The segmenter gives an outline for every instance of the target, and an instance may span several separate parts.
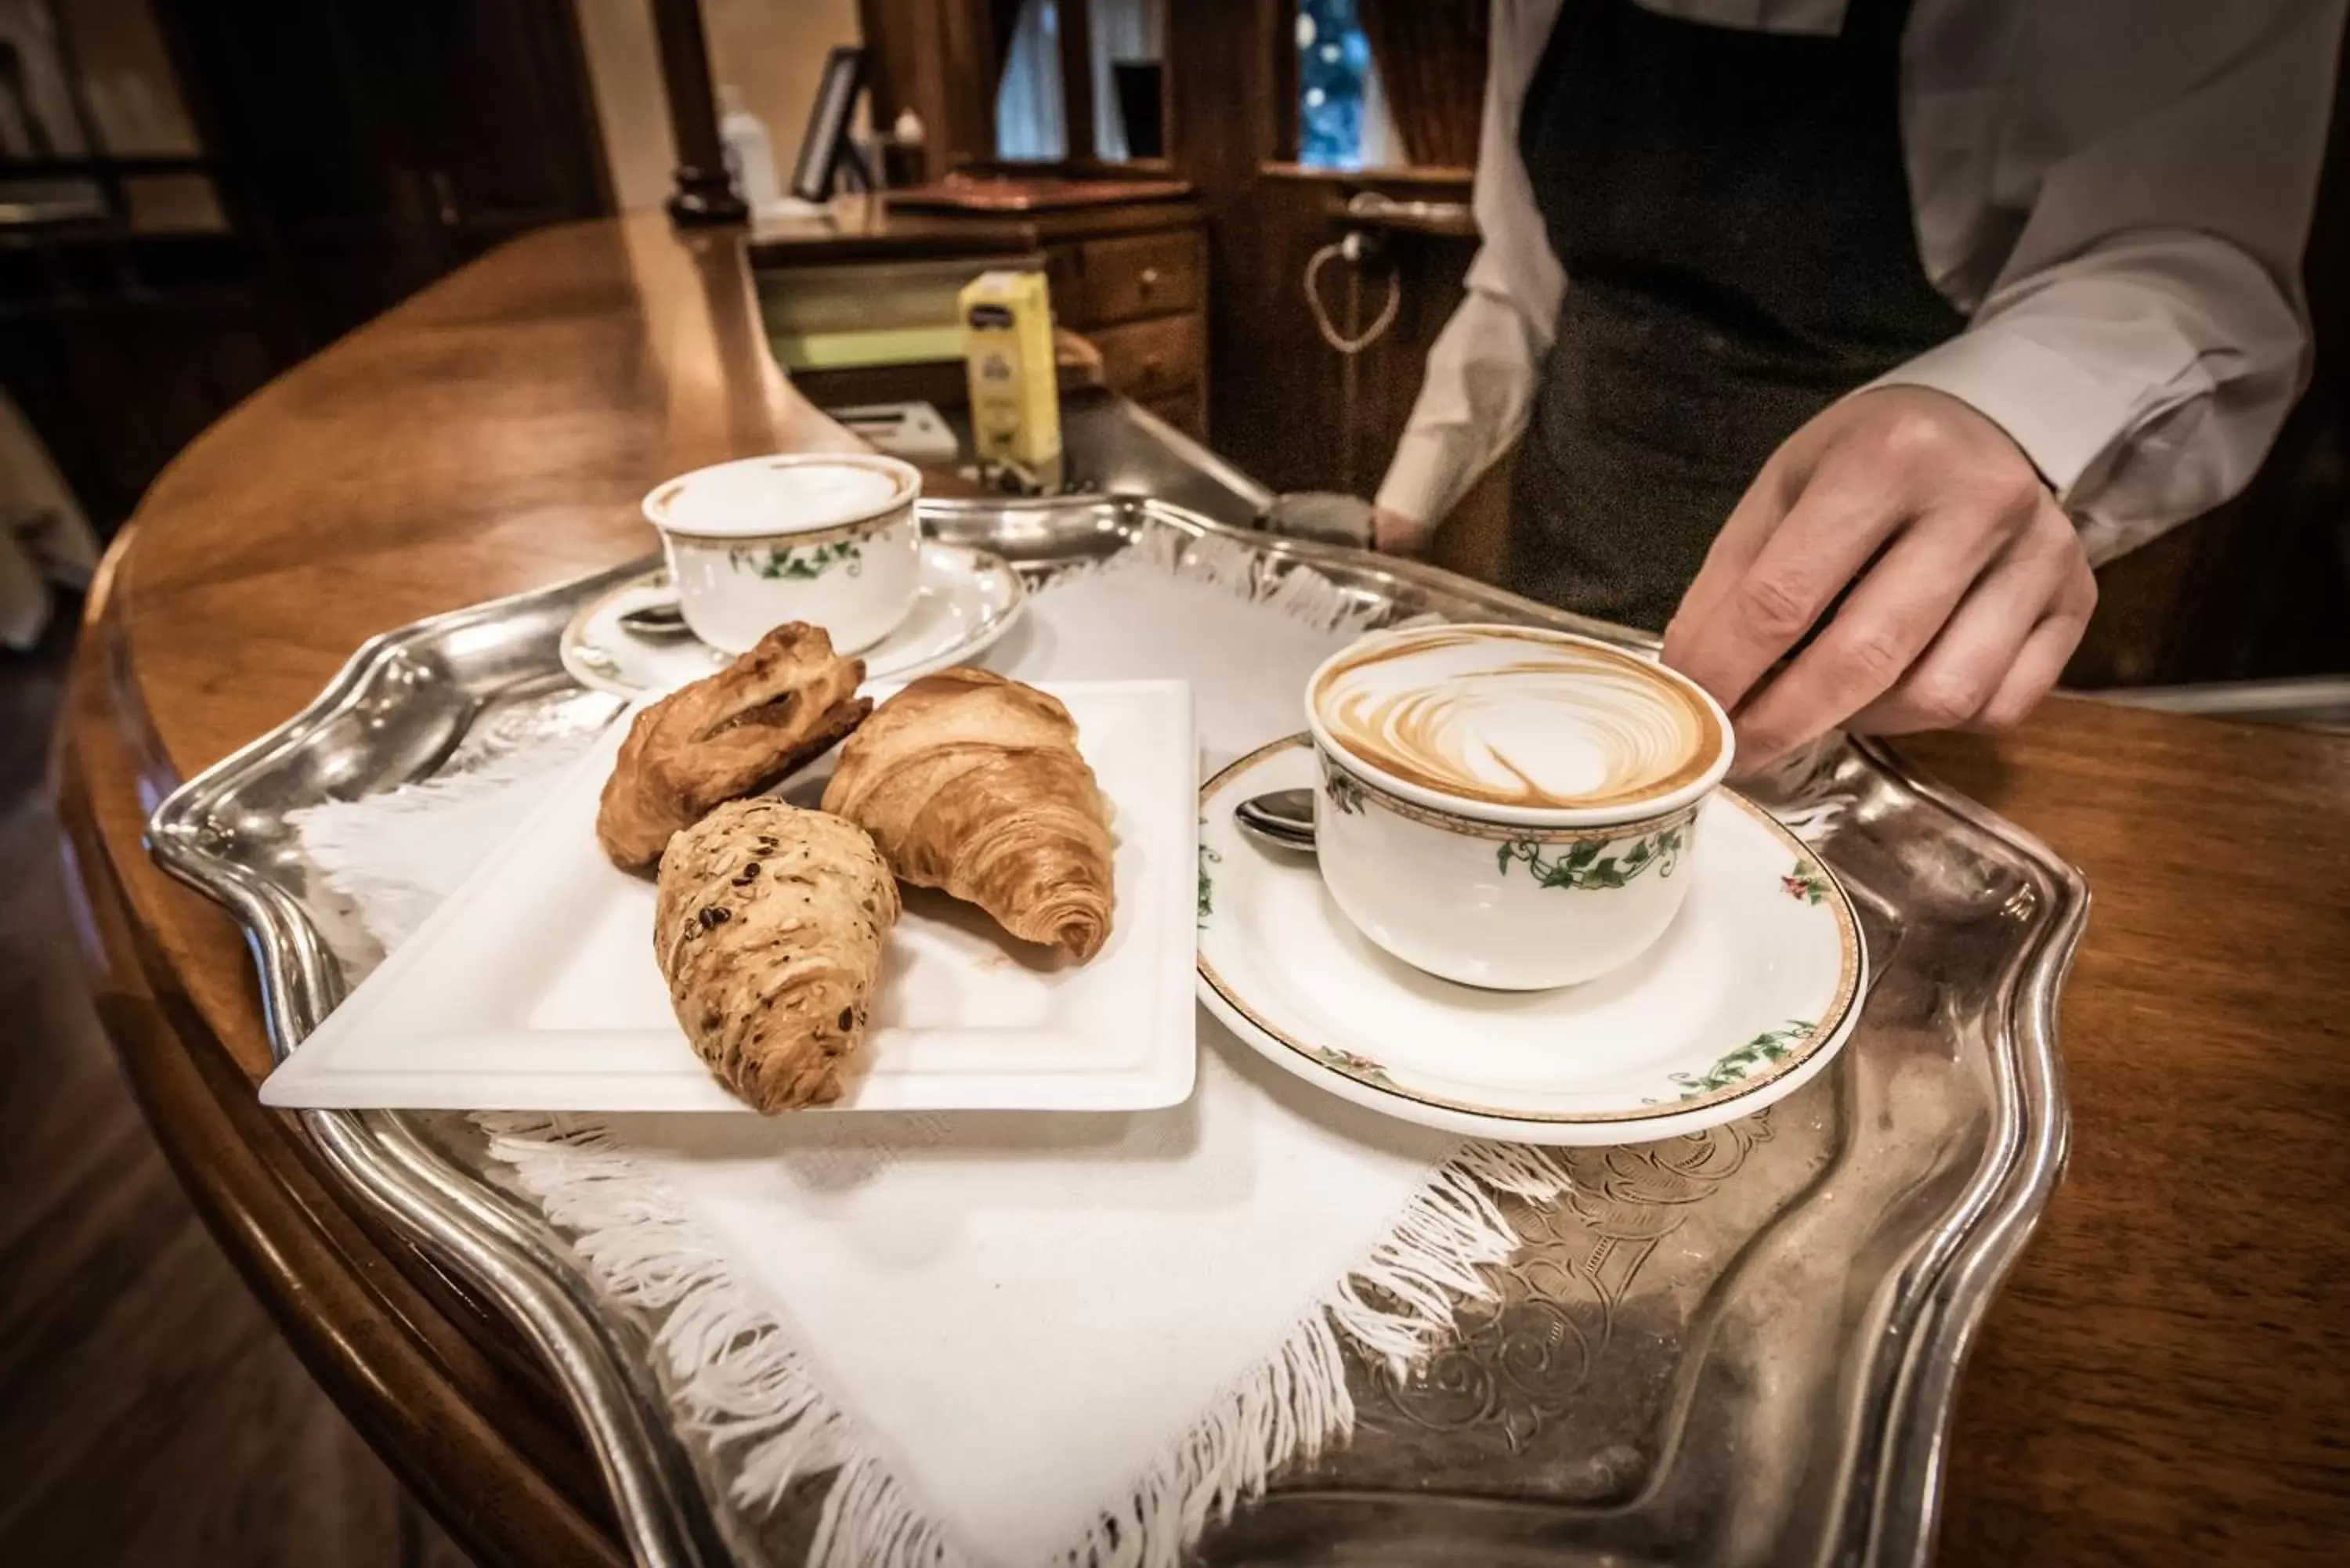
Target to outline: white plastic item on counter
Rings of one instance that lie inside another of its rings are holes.
[[[770,213],[780,207],[784,198],[775,161],[771,137],[763,121],[745,108],[739,87],[723,85],[719,89],[722,115],[720,126],[723,157],[736,190],[754,215]]]
[[[923,400],[827,409],[831,418],[879,451],[920,465],[951,467],[960,455],[960,445],[953,431],[934,405]]]

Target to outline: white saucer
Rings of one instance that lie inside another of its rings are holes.
[[[972,659],[1003,636],[1024,608],[1024,586],[1008,564],[994,554],[927,540],[922,545],[917,599],[907,618],[879,643],[862,652],[868,681],[905,680]],[[676,604],[666,570],[655,569],[583,606],[566,628],[558,644],[562,664],[585,687],[625,697],[673,690],[727,664],[731,657],[689,636],[662,641],[639,637],[621,628],[619,618],[635,609]]]
[[[1866,957],[1848,895],[1800,840],[1742,796],[1718,790],[1699,816],[1686,904],[1658,944],[1627,968],[1581,985],[1538,992],[1488,992],[1436,979],[1398,961],[1362,936],[1327,898],[1311,856],[1271,848],[1241,834],[1232,819],[1237,803],[1268,790],[1313,787],[1316,768],[1305,735],[1269,745],[1222,771],[1202,788],[1198,909],[1199,995],[1216,1016],[1275,1064],[1349,1100],[1409,1121],[1476,1136],[1541,1144],[1607,1145],[1652,1141],[1700,1130],[1751,1114],[1789,1095],[1825,1067],[1852,1031],[1866,990]]]

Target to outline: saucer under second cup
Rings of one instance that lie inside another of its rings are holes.
[[[1800,840],[1742,796],[1718,789],[1702,806],[1706,851],[1683,872],[1696,878],[1674,923],[1648,952],[1620,970],[1583,984],[1540,992],[1493,992],[1454,983],[1418,971],[1374,945],[1333,905],[1311,857],[1267,847],[1243,836],[1232,818],[1240,802],[1270,790],[1317,786],[1315,754],[1302,734],[1262,749],[1221,772],[1201,791],[1198,965],[1200,997],[1211,1012],[1274,1063],[1347,1099],[1403,1119],[1467,1134],[1542,1144],[1610,1145],[1679,1137],[1748,1115],[1791,1094],[1823,1069],[1851,1033],[1866,991],[1867,962],[1858,924],[1846,890]]]
[[[1016,572],[1000,556],[930,539],[921,544],[914,608],[880,642],[862,653],[868,680],[904,680],[976,658],[1008,631],[1024,608],[1024,587]],[[664,567],[632,579],[582,607],[560,636],[559,653],[566,670],[583,686],[627,698],[671,691],[723,667],[732,657],[690,636],[654,640],[629,633],[619,618],[635,609],[676,606],[677,596]]]

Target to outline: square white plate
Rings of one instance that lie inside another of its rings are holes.
[[[679,1029],[653,950],[654,882],[614,868],[592,832],[599,793],[626,726],[617,722],[519,832],[368,978],[263,1085],[262,1101],[278,1106],[636,1111],[746,1111],[712,1080]],[[870,1033],[834,1110],[1129,1110],[1180,1104],[1193,1089],[1197,747],[1190,688],[1180,680],[1046,684],[1076,720],[1080,747],[1113,807],[1117,910],[1109,943],[1085,967],[1003,936],[986,915],[934,892],[906,888],[905,913],[889,938]],[[833,765],[829,757],[789,782],[785,797],[812,805]]]

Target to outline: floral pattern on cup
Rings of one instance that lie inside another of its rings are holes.
[[[1324,795],[1334,810],[1348,816],[1362,816],[1372,807],[1401,819],[1499,844],[1528,843],[1546,846],[1586,842],[1617,842],[1687,827],[1695,820],[1700,808],[1692,804],[1668,816],[1649,818],[1641,823],[1607,827],[1533,828],[1507,826],[1422,805],[1391,794],[1362,779],[1327,755],[1317,753]]]
[[[1365,807],[1366,790],[1361,783],[1325,758],[1323,763],[1326,794],[1336,810],[1348,815],[1360,815]]]
[[[806,581],[817,579],[837,567],[846,567],[848,576],[859,576],[863,567],[859,541],[845,539],[802,547],[778,546],[736,546],[728,551],[729,563],[735,571],[750,573],[763,578]]]
[[[1694,835],[1694,821],[1635,838],[1622,853],[1607,853],[1627,841],[1589,839],[1556,847],[1561,853],[1545,854],[1545,845],[1532,838],[1503,843],[1496,848],[1496,867],[1505,877],[1514,864],[1523,864],[1540,887],[1575,889],[1619,889],[1652,868],[1659,877],[1669,878],[1677,868],[1680,854]]]
[[[1404,798],[1356,772],[1318,745],[1317,864],[1334,901],[1368,939],[1400,961],[1443,979],[1497,990],[1533,990],[1579,982],[1628,961],[1669,924],[1690,878],[1674,875],[1691,846],[1701,800],[1632,820],[1594,826],[1534,826],[1486,820]],[[1428,888],[1451,889],[1461,902],[1452,917],[1431,921]],[[1561,899],[1557,889],[1607,892],[1603,899]]]
[[[665,483],[646,500],[644,515],[660,534],[665,559],[686,625],[699,641],[727,655],[742,652],[779,624],[797,620],[823,628],[838,653],[854,654],[877,645],[908,618],[920,591],[921,534],[915,514],[920,475],[910,464],[879,453],[791,453],[719,463]]]

